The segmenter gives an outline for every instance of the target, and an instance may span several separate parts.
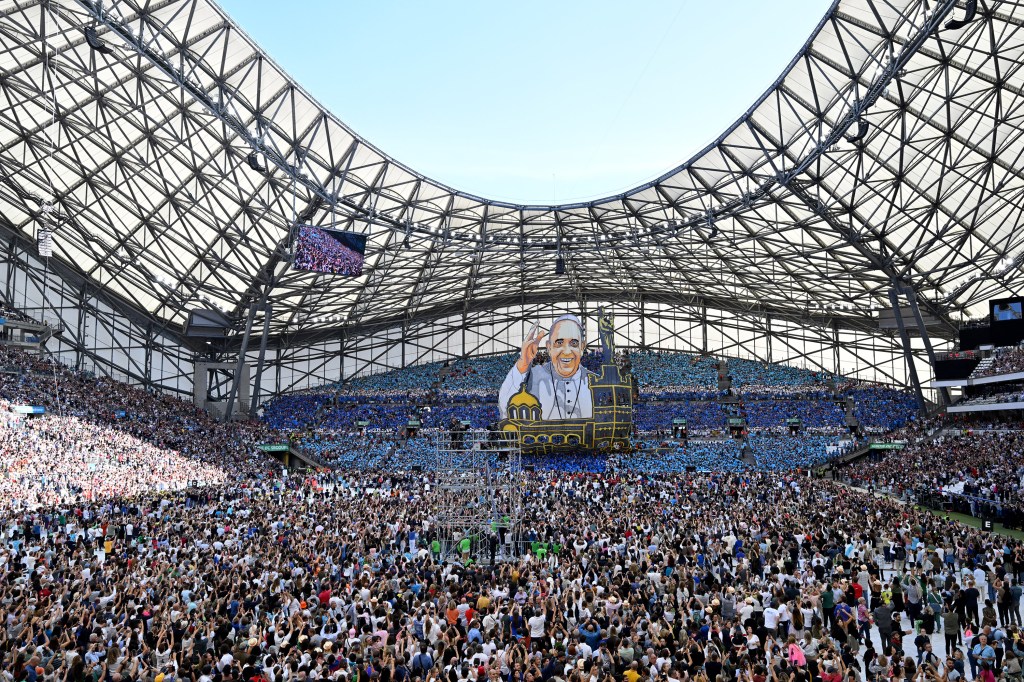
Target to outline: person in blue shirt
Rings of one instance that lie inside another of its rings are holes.
[[[427,645],[424,643],[420,645],[420,653],[416,654],[412,659],[410,668],[413,675],[418,675],[425,676],[430,671],[434,664],[433,660],[427,650]]]
[[[480,624],[475,618],[471,624],[470,628],[467,633],[467,641],[470,643],[476,643],[483,644],[483,640],[482,633],[480,629]]]
[[[978,642],[971,650],[971,655],[978,667],[981,668],[984,664],[988,664],[988,669],[992,669],[995,665],[995,650],[988,642],[986,635],[979,635]]]
[[[854,628],[855,618],[853,611],[849,605],[845,603],[843,596],[837,596],[835,610],[835,625],[833,629],[833,636],[839,639],[845,639],[848,632],[856,633]]]
[[[584,623],[580,624],[578,630],[581,636],[592,649],[596,650],[601,640],[601,632],[595,620],[591,619]]]

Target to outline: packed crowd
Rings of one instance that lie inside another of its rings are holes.
[[[972,378],[977,378],[1022,372],[1024,372],[1024,348],[1016,347],[1015,348],[1004,350],[995,354],[991,358],[992,362],[983,368],[979,367],[972,375]]]
[[[815,400],[833,398],[833,392],[822,386],[814,384],[806,385],[780,385],[746,384],[741,386],[734,387],[730,392],[739,396],[752,399],[802,399]]]
[[[851,390],[845,393],[855,401],[855,415],[865,430],[872,432],[884,432],[899,428],[914,420],[917,413],[916,399],[908,392],[880,386],[870,387],[863,386]]]
[[[346,469],[385,469],[391,453],[400,443],[393,435],[375,431],[364,433],[317,433],[300,441],[299,445],[304,453],[314,456],[320,461],[330,466]]]
[[[740,387],[751,385],[776,388],[784,386],[803,387],[819,385],[823,385],[830,380],[834,381],[842,379],[829,373],[819,372],[776,363],[770,363],[737,358],[727,360],[727,372],[734,386]]]
[[[639,450],[621,458],[620,466],[623,470],[647,474],[670,473],[684,473],[688,471],[710,472],[715,471],[738,472],[749,468],[743,459],[743,446],[739,441],[731,439],[703,440],[695,439],[681,440],[645,438],[637,444]]]
[[[751,435],[748,441],[754,452],[758,468],[766,470],[788,471],[796,469],[809,469],[820,465],[839,454],[845,449],[839,437],[833,436],[802,434],[802,435],[768,434],[759,433]]]
[[[344,244],[325,230],[310,226],[303,226],[299,228],[295,243],[294,267],[305,270],[347,276],[357,276],[362,273],[364,262],[364,254]]]
[[[0,347],[0,365],[17,366],[22,372],[0,374],[0,438],[0,509],[113,498],[160,488],[170,489],[223,482],[225,470],[259,472],[262,458],[254,454],[255,445],[269,439],[269,431],[259,423],[220,424],[207,413],[177,398],[147,392],[106,378],[90,376],[15,348]],[[41,415],[10,415],[12,405],[43,408]]]
[[[754,466],[766,469],[812,466],[836,452],[837,435],[845,431],[845,396],[852,396],[869,430],[878,431],[908,423],[917,407],[904,393],[845,381],[842,395],[834,394],[836,377],[794,368],[779,369],[747,361],[730,360],[728,367],[738,367],[746,381],[780,381],[776,384],[749,383],[732,391],[740,402],[728,403],[730,389],[721,392],[715,388],[648,386],[634,403],[633,422],[636,437],[633,449],[637,470],[653,470],[661,456],[666,470],[685,471],[689,466],[707,470],[718,459],[732,471]],[[264,421],[279,428],[305,424],[309,429],[300,435],[302,446],[327,462],[372,468],[384,461],[396,466],[430,468],[437,460],[423,434],[406,441],[409,420],[419,420],[421,429],[444,429],[465,423],[469,429],[486,429],[497,422],[496,390],[513,357],[501,355],[458,360],[448,365],[432,363],[402,370],[356,378],[334,389],[335,393],[278,400],[269,407]],[[717,380],[718,361],[713,358],[676,353],[639,352],[619,353],[615,362],[649,380],[693,382]],[[691,437],[710,441],[728,436],[729,416],[741,417],[752,433],[766,437],[761,457],[744,460],[726,454],[727,446],[649,448],[647,442],[670,442],[675,420],[684,419]],[[789,435],[789,418],[800,418],[801,436],[782,449],[766,436]],[[359,455],[367,430],[373,434],[367,457]],[[796,384],[797,379],[814,383]]]
[[[424,426],[442,428],[449,426],[453,423],[469,422],[470,428],[479,429],[484,429],[499,421],[497,402],[492,403],[455,405],[441,403],[424,409]]]
[[[633,351],[629,355],[633,375],[641,391],[649,390],[670,391],[675,390],[716,389],[718,379],[718,360],[713,357],[673,352],[645,351]]]
[[[368,429],[318,433],[311,441],[343,471],[284,476],[254,446],[274,436],[259,424],[220,424],[182,401],[88,376],[6,348],[0,361],[24,368],[20,374],[0,374],[0,397],[10,404],[45,406],[44,416],[19,418],[0,408],[0,672],[8,682],[785,682],[955,682],[962,680],[1021,682],[1020,581],[1024,576],[1024,546],[1012,539],[978,531],[902,504],[785,470],[813,466],[817,452],[837,445],[826,438],[753,435],[748,454],[738,440],[650,442],[643,452],[606,458],[589,455],[539,457],[521,477],[522,526],[508,530],[497,511],[489,534],[464,538],[439,532],[437,521],[445,499],[432,472],[409,473],[430,458],[429,439],[396,440]],[[1009,502],[1020,498],[1024,442],[1017,432],[949,435],[863,467],[857,483],[910,490],[914,481]],[[316,400],[297,399],[277,413],[318,411]],[[482,500],[469,490],[466,505]]]
[[[990,501],[1024,511],[1024,431],[993,430],[965,431],[946,430],[931,438],[926,437],[908,441],[904,449],[882,451],[871,461],[857,462],[842,470],[842,477],[853,484],[873,490],[879,490],[912,500],[928,493],[941,493],[947,496],[966,496]]]
[[[25,322],[35,322],[30,317],[21,311],[14,307],[0,301],[0,319]]]
[[[317,680],[375,681],[630,682],[832,682],[993,679],[1015,680],[1022,651],[1018,583],[1024,571],[1024,552],[1018,543],[823,481],[774,474],[526,474],[521,527],[474,539],[442,535],[432,522],[442,499],[429,474],[383,473],[274,478],[236,476],[222,488],[141,496],[111,504],[81,502],[5,519],[0,560],[6,579],[0,588],[5,627],[0,629],[0,669],[13,682],[215,682]],[[496,549],[506,560],[490,564]]]
[[[808,428],[829,427],[839,430],[845,425],[845,410],[833,401],[825,399],[814,400],[804,399],[754,399],[743,401],[743,413],[750,428],[784,428],[788,419],[795,418],[801,420],[803,426]]]
[[[998,385],[998,388],[993,388],[976,392],[972,392],[971,396],[962,400],[957,403],[959,405],[974,405],[974,406],[1021,402],[1024,401],[1024,386],[1017,381],[1012,386],[1005,384]]]
[[[0,507],[33,508],[82,500],[107,499],[159,490],[181,489],[191,485],[211,485],[223,483],[225,479],[223,468],[217,464],[183,456],[174,450],[158,447],[131,435],[105,425],[94,424],[79,418],[50,415],[23,419],[21,423],[9,423],[0,430]],[[0,411],[9,407],[0,400]]]
[[[446,398],[456,398],[467,394],[487,400],[496,400],[497,392],[509,369],[515,362],[518,356],[514,354],[502,354],[500,355],[461,359],[452,364],[443,378],[439,393]]]
[[[639,395],[640,401],[651,402],[672,402],[695,401],[714,401],[727,394],[727,392],[716,389],[687,388],[681,387],[664,388],[656,386],[640,387]]]
[[[697,432],[724,431],[726,427],[726,414],[720,403],[707,401],[682,402],[684,403],[662,404],[638,403],[633,406],[633,423],[636,429],[642,432],[654,431],[664,433],[671,432],[674,419],[685,419],[690,430]]]
[[[328,402],[328,395],[321,393],[301,393],[281,396],[264,405],[263,420],[270,429],[285,431],[297,431],[308,427],[312,424],[321,407]]]
[[[269,405],[263,420],[275,428],[302,428],[319,419],[318,427],[330,430],[346,429],[359,421],[369,421],[373,427],[403,429],[407,415],[426,407],[436,411],[430,426],[440,426],[464,413],[474,429],[491,424],[498,387],[514,358],[508,354],[459,360],[447,365],[436,362],[352,379],[342,384],[329,385],[306,396],[278,400]],[[730,390],[744,403],[743,414],[752,428],[782,430],[788,417],[802,417],[805,429],[845,429],[844,398],[849,395],[856,403],[856,413],[866,428],[875,433],[899,427],[913,418],[917,406],[906,392],[843,380],[840,394],[833,393],[838,377],[796,368],[732,359],[726,367],[735,368],[745,383]],[[686,418],[692,430],[711,433],[725,428],[724,413],[718,405],[731,391],[716,388],[719,361],[712,357],[656,351],[622,352],[615,359],[625,373],[631,371],[640,388],[634,403],[634,423],[640,432],[668,430],[674,418]],[[595,351],[586,355],[599,363],[600,354]]]
[[[422,395],[434,388],[441,378],[440,373],[445,364],[441,362],[432,362],[410,366],[404,369],[360,376],[352,379],[339,388],[339,393],[356,395],[360,394],[372,397],[391,396]]]
[[[414,404],[401,403],[395,404],[354,403],[341,402],[324,410],[319,423],[319,430],[334,431],[351,431],[361,429],[360,423],[366,423],[366,428],[381,429],[397,434],[405,430],[412,419],[419,419],[419,412]]]

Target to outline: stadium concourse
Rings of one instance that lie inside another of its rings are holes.
[[[186,403],[71,370],[17,349],[5,348],[0,386],[4,403],[45,406],[40,417],[6,412],[0,428],[2,566],[0,648],[4,678],[17,681],[199,682],[309,680],[464,680],[789,681],[900,680],[1014,679],[1024,647],[1020,626],[1024,546],[1012,537],[983,532],[908,505],[902,500],[962,483],[961,494],[1009,509],[1020,504],[1020,458],[1000,456],[1018,436],[976,427],[970,434],[927,439],[952,423],[912,423],[903,393],[776,365],[751,370],[738,408],[766,425],[752,427],[753,467],[736,459],[737,441],[712,438],[722,427],[722,409],[690,409],[691,428],[707,437],[666,449],[656,433],[638,437],[636,453],[538,457],[536,471],[523,474],[522,555],[493,563],[480,555],[444,562],[433,523],[440,507],[431,472],[409,472],[422,450],[399,434],[405,416],[436,397],[494,381],[503,358],[463,360],[437,384],[438,366],[412,371],[415,383],[401,387],[392,376],[367,377],[328,392],[279,398],[261,421],[220,424]],[[842,474],[856,485],[894,493],[883,497],[797,470],[825,460],[840,425],[832,407],[836,394],[853,397],[866,426],[884,438],[912,441],[914,468],[898,450]],[[633,366],[652,396],[662,389],[704,400],[646,402],[642,425],[655,432],[666,424],[663,415],[716,398],[705,358],[662,354],[655,363],[640,353]],[[256,445],[323,428],[320,453],[339,467],[288,475]],[[777,425],[776,401],[816,416],[811,435],[787,436]],[[494,408],[447,400],[439,420]],[[352,419],[372,421],[377,436],[353,437]]]

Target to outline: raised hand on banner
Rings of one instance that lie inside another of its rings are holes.
[[[541,340],[546,336],[547,331],[540,329],[536,322],[531,328],[524,340],[521,349],[520,357],[516,364],[517,370],[521,373],[526,373],[530,367],[538,353]]]

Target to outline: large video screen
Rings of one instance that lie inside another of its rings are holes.
[[[300,270],[352,277],[359,277],[363,271],[366,236],[356,233],[310,226],[300,226],[296,235],[294,245],[295,255],[293,267]]]
[[[1016,301],[1011,300],[1005,302],[993,303],[992,318],[992,322],[1015,321],[1019,321],[1024,319],[1024,303],[1018,300]]]
[[[613,323],[610,317],[601,317],[599,322],[602,356],[598,372],[587,369],[583,363],[588,347],[585,323],[576,315],[564,314],[544,325],[539,321],[531,325],[524,337],[519,356],[509,369],[499,391],[498,402],[504,432],[518,432],[523,454],[546,453],[561,450],[617,450],[627,446],[632,424],[632,384],[629,378],[621,375],[614,360]]]
[[[990,300],[990,342],[997,346],[1015,345],[1024,340],[1024,298],[1018,297]]]

